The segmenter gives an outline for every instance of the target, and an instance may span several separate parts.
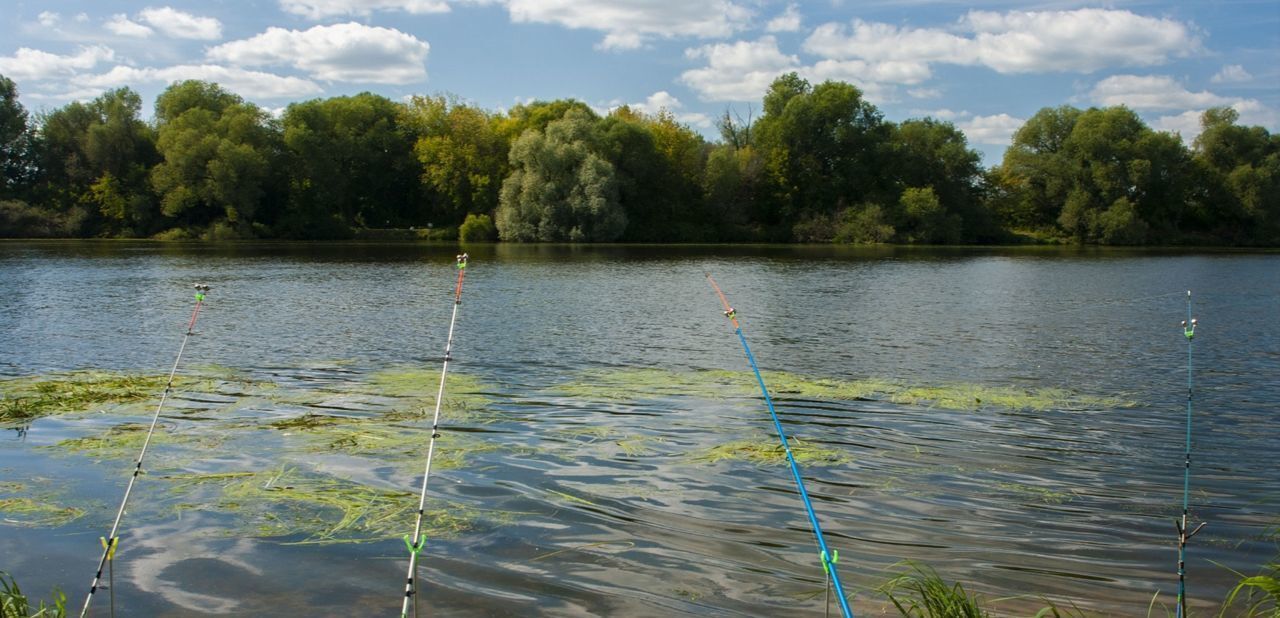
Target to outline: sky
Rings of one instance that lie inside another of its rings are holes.
[[[1242,124],[1280,131],[1280,0],[1114,1],[1107,2],[968,0],[203,0],[122,1],[0,0],[0,73],[17,83],[22,105],[37,114],[126,85],[141,95],[148,120],[156,97],[172,81],[199,79],[214,82],[279,115],[290,102],[370,92],[401,101],[412,95],[449,94],[493,112],[535,100],[575,98],[603,113],[624,104],[652,114],[664,109],[711,140],[719,139],[714,121],[728,111],[744,119],[759,118],[763,93],[776,76],[794,71],[814,84],[833,79],[854,84],[892,122],[928,117],[955,123],[988,166],[998,165],[1017,128],[1043,107],[1127,105],[1154,129],[1177,132],[1189,145],[1199,131],[1199,113],[1212,106],[1236,108]]]

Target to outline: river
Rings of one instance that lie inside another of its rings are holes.
[[[1186,290],[1195,316],[1191,521],[1209,523],[1188,545],[1187,591],[1196,612],[1213,613],[1238,578],[1276,555],[1280,494],[1280,257],[1275,252],[790,246],[523,246],[473,246],[460,305],[437,462],[430,481],[428,541],[420,559],[421,610],[461,616],[823,615],[824,580],[810,528],[787,467],[776,458],[776,436],[740,345],[705,275],[711,272],[734,306],[791,438],[800,441],[805,481],[857,614],[879,614],[887,600],[876,589],[911,559],[980,594],[997,615],[1031,615],[1047,600],[1095,615],[1144,616],[1150,603],[1172,607],[1177,584],[1175,519],[1181,514],[1187,387]],[[414,244],[196,244],[114,241],[6,242],[0,252],[0,386],[88,371],[164,376],[172,365],[193,307],[192,283],[211,286],[144,469],[130,500],[112,573],[115,609],[126,615],[394,615],[401,606],[411,530],[452,304],[455,247]],[[62,510],[26,515],[0,511],[0,566],[36,597],[59,585],[78,612],[133,465],[140,425],[148,422],[161,392],[154,388],[128,402],[106,402],[9,425],[0,438],[0,501],[23,499]],[[94,596],[95,615],[106,615],[110,598]]]

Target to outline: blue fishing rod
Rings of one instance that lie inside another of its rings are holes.
[[[776,431],[786,455],[787,460],[800,496],[805,507],[809,521],[819,549],[819,558],[828,582],[828,597],[833,587],[844,618],[852,618],[853,614],[849,606],[837,571],[838,551],[829,551],[818,519],[804,484],[799,467],[796,462],[757,363],[750,349],[734,310],[721,289],[708,272],[706,278],[721,300],[724,310],[724,314],[732,323],[759,385]]]
[[[173,387],[173,382],[186,346],[194,332],[194,328],[210,285],[202,284],[195,284],[195,305],[164,390],[152,418],[140,452],[137,458],[114,521],[108,536],[101,539],[103,550],[92,585],[80,614],[81,618],[87,616],[92,599],[100,585],[104,569],[110,569],[119,544],[118,532],[130,496],[136,481],[142,472],[142,465],[157,424],[159,416]],[[112,603],[112,615],[114,615],[114,587],[111,591]]]
[[[1187,378],[1186,421],[1183,500],[1181,521],[1174,521],[1179,536],[1177,613],[1177,618],[1184,618],[1187,614],[1187,603],[1185,589],[1185,558],[1187,542],[1205,526],[1204,521],[1188,532],[1189,488],[1192,443],[1191,439],[1193,399],[1192,344],[1198,320],[1192,317],[1191,306],[1191,291],[1187,291],[1186,303],[1187,309],[1187,319],[1182,322],[1183,333],[1187,342]]]
[[[456,278],[453,309],[449,327],[445,352],[434,410],[430,439],[413,535],[404,537],[410,556],[401,616],[405,618],[409,616],[412,601],[413,613],[417,615],[417,597],[416,575],[419,555],[425,547],[426,537],[422,532],[427,491],[436,441],[440,436],[438,429],[440,414],[449,362],[453,360],[451,354],[454,332],[468,260],[468,255],[464,253],[456,257]]]

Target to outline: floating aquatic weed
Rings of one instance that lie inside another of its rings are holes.
[[[820,399],[844,401],[872,400],[956,410],[975,410],[986,407],[1016,410],[1083,409],[1103,409],[1133,407],[1136,403],[1113,397],[1098,397],[1076,394],[1060,389],[1023,390],[1014,388],[969,384],[948,384],[936,386],[915,386],[880,378],[849,380],[827,377],[810,377],[783,371],[762,372],[771,395],[779,399]],[[712,399],[758,396],[758,386],[748,373],[722,370],[675,371],[645,368],[586,371],[573,381],[556,386],[553,390],[579,399],[631,401],[678,396]]]
[[[727,395],[743,395],[753,384],[734,372],[691,371],[673,371],[655,368],[625,368],[605,370],[589,370],[580,374],[575,380],[554,386],[549,390],[579,399],[594,400],[634,401],[675,396],[690,396],[711,399],[723,398]]]
[[[178,475],[167,477],[182,485],[214,486],[218,490],[200,509],[234,514],[238,533],[270,538],[289,538],[288,544],[323,544],[356,543],[398,538],[405,522],[413,519],[417,495],[407,491],[373,487],[326,475],[305,474],[291,467],[273,471],[216,473],[212,475]],[[427,526],[432,537],[452,535],[471,530],[480,516],[480,511],[456,503],[427,511]]]
[[[28,420],[52,414],[83,412],[106,405],[135,403],[157,399],[167,384],[168,376],[90,371],[76,372],[0,380],[0,422]],[[175,390],[215,392],[225,383],[262,384],[224,373],[218,376],[176,376],[173,383]]]
[[[550,489],[546,489],[547,492],[556,496],[567,502],[592,506],[598,506],[597,504],[586,499],[569,493]]]
[[[281,430],[307,430],[316,429],[325,426],[332,425],[340,421],[335,417],[307,412],[300,416],[283,419],[267,423],[270,427]]]
[[[571,427],[558,432],[570,438],[587,438],[589,442],[594,442],[598,440],[604,440],[617,433],[616,429],[608,426],[598,425],[588,425],[590,426]]]
[[[748,461],[758,465],[783,465],[787,463],[786,451],[775,438],[765,436],[759,438],[742,440],[721,444],[693,457],[693,461],[708,463],[714,463],[727,460]],[[812,444],[791,436],[788,440],[796,464],[815,465],[832,465],[849,462],[851,458],[840,451]]]
[[[367,384],[362,387],[375,394],[411,400],[412,412],[423,414],[425,410],[433,409],[440,382],[440,372],[435,370],[412,368],[402,368],[379,371],[369,375]],[[496,388],[477,378],[463,374],[452,373],[447,376],[447,390],[442,407],[442,417],[453,422],[464,420],[484,420],[490,410],[492,400],[486,393],[494,392]]]
[[[614,442],[625,455],[631,457],[645,456],[653,454],[652,445],[656,443],[662,443],[666,440],[659,436],[650,436],[640,435],[632,437],[615,440]]]
[[[416,468],[430,438],[430,427],[424,424],[430,419],[421,419],[423,424],[389,423],[379,418],[320,417],[292,423],[294,431],[287,439],[304,451],[314,453],[333,453],[370,458],[407,468],[411,464]],[[496,442],[475,437],[484,434],[444,431],[438,440],[434,467],[438,469],[455,469],[463,467],[469,458],[478,454],[500,450],[502,446]]]
[[[98,461],[115,459],[119,460],[135,457],[146,439],[148,424],[129,422],[111,426],[100,434],[62,440],[52,445],[39,447],[60,454],[74,454],[89,457]],[[158,429],[151,439],[151,446],[181,446],[191,448],[212,448],[218,446],[226,438],[225,434],[214,432],[195,434],[177,434],[167,431],[162,431]]]
[[[0,380],[0,396],[4,397],[0,409],[0,420],[23,420],[58,413],[85,411],[99,405],[136,402],[155,397],[164,388],[168,376],[156,376],[94,372],[76,372],[51,376],[39,376]]]
[[[1000,489],[1019,496],[1036,500],[1048,505],[1056,505],[1071,501],[1075,497],[1072,492],[1064,491],[1059,491],[1044,487],[1012,482],[998,482],[994,485]]]
[[[36,499],[28,497],[9,497],[0,499],[0,523],[24,527],[55,527],[64,525],[84,516],[85,512],[81,509],[76,507],[64,507],[56,505],[46,498]]]

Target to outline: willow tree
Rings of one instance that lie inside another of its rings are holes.
[[[593,136],[594,116],[578,111],[570,111],[561,119],[547,125],[545,132],[529,129],[513,144],[510,154],[511,173],[503,184],[496,222],[501,239],[512,241],[611,241],[621,236],[627,226],[627,218],[619,202],[617,174],[613,165],[598,153]]]

